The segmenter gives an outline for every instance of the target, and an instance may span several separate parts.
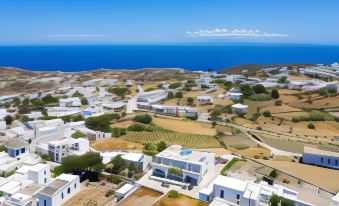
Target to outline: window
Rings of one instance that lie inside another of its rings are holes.
[[[67,190],[67,193],[70,194],[70,186]]]
[[[338,164],[338,160],[335,160],[335,164],[337,167]]]
[[[224,191],[222,189],[220,192],[220,198],[224,198]]]
[[[238,193],[236,196],[237,201],[238,200],[240,199],[240,195]]]
[[[44,183],[47,183],[47,178],[44,178]]]
[[[323,157],[321,157],[321,163],[323,163]]]
[[[328,159],[328,164],[330,164],[330,159]]]
[[[44,174],[45,176],[47,172],[47,171],[45,169]]]
[[[64,199],[64,195],[62,191],[61,196],[61,198]]]
[[[76,182],[74,185],[74,188],[76,188]]]
[[[47,200],[44,200],[44,206],[47,206]]]
[[[25,153],[25,148],[22,148],[21,151],[21,153]]]

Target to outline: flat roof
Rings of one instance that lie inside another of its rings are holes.
[[[307,146],[304,146],[304,153],[313,154],[319,155],[330,156],[335,157],[339,157],[339,153],[337,152],[330,151],[324,150],[319,149],[319,148]]]
[[[118,193],[124,195],[130,191],[134,188],[134,185],[132,185],[128,183],[126,184],[119,189],[115,191],[117,192],[115,193]]]
[[[190,149],[186,149],[184,148],[180,145],[173,145],[156,155],[156,157],[161,157],[174,159],[183,161],[202,162],[201,160],[208,155],[211,155],[212,153],[196,151]]]
[[[35,165],[30,167],[29,170],[37,172],[41,171],[41,170],[46,168],[50,165],[46,164],[39,163]]]
[[[238,103],[239,104],[235,104],[230,107],[235,108],[241,109],[248,108],[248,107],[249,106],[245,105]]]
[[[141,160],[143,156],[143,154],[139,153],[129,153],[127,154],[122,156],[122,158],[130,161],[137,162]]]
[[[50,183],[39,192],[39,193],[49,196],[53,196],[55,194],[69,182],[69,181],[59,179],[56,179]],[[58,178],[60,176],[56,177]]]
[[[10,139],[5,145],[6,147],[13,148],[19,148],[26,147],[27,144],[26,144],[18,139],[14,138]]]
[[[213,182],[215,185],[219,185],[224,187],[239,191],[243,191],[244,192],[248,184],[248,182],[238,179],[230,177],[224,176],[219,175]]]
[[[72,182],[74,180],[78,178],[78,176],[76,175],[64,174],[62,174],[57,177],[55,178],[58,180],[63,180],[68,182]]]

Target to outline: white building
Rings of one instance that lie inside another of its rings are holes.
[[[144,172],[149,166],[152,160],[152,157],[145,155],[141,153],[127,152],[100,152],[100,156],[104,157],[103,158],[102,163],[104,164],[108,164],[112,159],[113,158],[119,155],[126,161],[127,165],[133,164],[132,165],[134,166],[140,171]]]
[[[60,206],[73,196],[80,191],[80,183],[79,176],[75,175],[63,174],[59,175],[55,180],[50,183],[35,195],[35,196],[38,200],[38,202],[37,206]]]
[[[71,97],[73,98],[59,99],[59,103],[60,107],[80,107],[82,105],[81,102],[80,98],[78,97]]]
[[[76,107],[49,107],[48,109],[47,107],[47,112],[48,116],[57,117],[59,117],[71,115],[80,114],[81,112],[80,108]]]
[[[240,99],[243,95],[240,89],[234,88],[233,88],[228,92],[226,93],[226,97],[231,100],[234,101],[239,101]]]
[[[231,106],[232,110],[235,114],[243,114],[247,113],[248,106],[246,105],[245,105],[238,103],[239,104],[235,104]]]
[[[137,96],[137,102],[147,102],[152,104],[155,103],[159,102],[167,98],[168,92],[165,90],[155,90],[157,91],[143,92],[139,92]]]
[[[43,120],[31,121],[27,123],[32,127],[36,134],[36,138],[39,139],[47,138],[51,138],[64,137],[65,127],[63,120],[59,119],[53,119],[51,120]]]
[[[331,203],[331,205],[329,206],[339,206],[339,193],[338,193],[332,198]]]
[[[108,103],[102,104],[103,109],[105,110],[120,111],[124,109],[126,105],[126,103],[122,102],[115,102],[111,103]]]
[[[198,185],[206,174],[213,171],[215,166],[215,154],[206,152],[194,151],[189,149],[185,149],[178,145],[173,145],[156,155],[153,159],[152,169],[153,171],[152,176],[154,176],[163,179],[164,181],[168,180],[172,183],[178,183],[179,185],[182,183],[188,183],[194,185]]]
[[[213,104],[213,97],[209,96],[197,96],[197,99],[198,103],[202,105]]]
[[[298,192],[277,184],[273,185],[269,185],[265,182],[256,183],[242,180],[231,177],[223,176],[219,175],[207,188],[202,189],[199,193],[199,199],[203,201],[211,201],[215,198],[219,198],[224,201],[217,200],[225,205],[236,206],[236,205],[245,206],[249,206],[268,205],[270,196],[274,194],[283,197],[292,201],[294,206],[305,206],[312,205],[299,199],[298,198]]]
[[[115,194],[117,198],[117,201],[120,201],[121,200],[129,194],[133,192],[136,187],[133,185],[128,183],[126,184],[117,190]]]
[[[89,143],[88,139],[82,138],[75,139],[73,138],[68,138],[66,139],[53,141],[49,142],[47,148],[46,145],[41,145],[37,144],[36,147],[36,151],[40,152],[44,154],[48,154],[51,157],[52,161],[59,162],[61,162],[61,159],[70,155],[82,155],[89,151]]]

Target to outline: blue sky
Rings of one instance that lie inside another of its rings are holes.
[[[0,45],[55,44],[119,44],[188,43],[223,43],[234,42],[324,44],[339,44],[339,17],[338,13],[339,1],[335,0],[119,0],[2,0],[0,4]]]

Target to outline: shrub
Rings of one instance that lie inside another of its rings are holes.
[[[169,93],[168,91],[167,99],[173,99],[174,97],[174,93],[170,91]]]
[[[131,92],[129,88],[123,87],[122,88],[116,87],[112,87],[108,89],[108,92],[115,94],[120,97],[123,98],[128,94],[132,93]]]
[[[182,86],[182,83],[180,82],[174,82],[176,83],[172,83],[169,85],[169,89],[174,89],[178,88]]]
[[[126,129],[124,128],[113,127],[115,128],[111,128],[111,132],[112,136],[117,138],[118,137],[122,136],[126,134]]]
[[[277,171],[275,169],[271,171],[269,175],[269,177],[276,178],[278,177]]]
[[[168,171],[169,174],[173,174],[178,176],[182,176],[183,174],[183,173],[180,169],[174,168],[169,168]]]
[[[162,141],[160,141],[157,145],[157,151],[160,152],[166,149],[167,147],[167,146],[166,142]]]
[[[266,101],[271,100],[271,96],[269,94],[263,93],[259,93],[261,94],[256,94],[249,96],[249,100],[250,99],[254,101]]]
[[[108,190],[105,195],[105,197],[109,197],[115,194],[115,191],[111,189],[112,190]]]
[[[138,115],[133,118],[133,121],[138,122],[145,124],[150,124],[152,121],[152,116],[148,114],[143,114],[145,115]]]
[[[253,86],[252,85],[252,90],[257,94],[267,93],[266,92],[266,91],[265,87],[261,84],[257,84]]]
[[[276,100],[275,102],[275,106],[282,106],[282,100]]]
[[[310,123],[306,126],[310,129],[315,129],[315,125],[312,123]]]
[[[255,113],[254,113],[252,117],[249,119],[254,122],[255,121],[261,116],[261,113],[259,112]]]
[[[271,117],[271,112],[267,110],[263,112],[263,116],[266,117]]]
[[[328,93],[327,89],[323,88],[322,87],[319,91],[319,95],[322,96],[326,96]]]
[[[7,117],[6,115],[4,119],[6,123],[6,125],[11,125],[13,121],[13,117],[9,115],[7,115]]]
[[[175,190],[170,190],[168,193],[168,197],[173,198],[179,198],[180,197],[179,193]]]
[[[281,76],[280,78],[279,76],[278,83],[282,84],[287,82],[287,77],[285,76]]]
[[[279,93],[277,89],[272,89],[271,92],[271,97],[274,99],[278,99],[280,97]]]
[[[79,138],[85,137],[85,133],[84,135],[81,131],[77,130],[76,132],[71,135],[71,137],[76,139]]]
[[[140,132],[145,130],[145,127],[143,125],[137,124],[132,124],[134,125],[130,125],[127,129],[129,131],[131,131]]]
[[[117,185],[121,183],[122,181],[120,178],[113,175],[110,175],[105,179],[109,182]]]
[[[120,114],[116,113],[111,113],[113,114],[106,114],[94,117],[90,117],[85,120],[85,124],[87,128],[97,131],[110,132],[110,127],[111,121],[120,119],[121,118]]]
[[[227,171],[238,161],[240,160],[237,158],[233,158],[227,162],[223,168],[220,173],[220,175],[226,176]]]
[[[175,98],[183,98],[183,93],[182,92],[179,92],[175,93]]]
[[[286,179],[283,179],[283,183],[288,184],[290,183],[290,180]]]

